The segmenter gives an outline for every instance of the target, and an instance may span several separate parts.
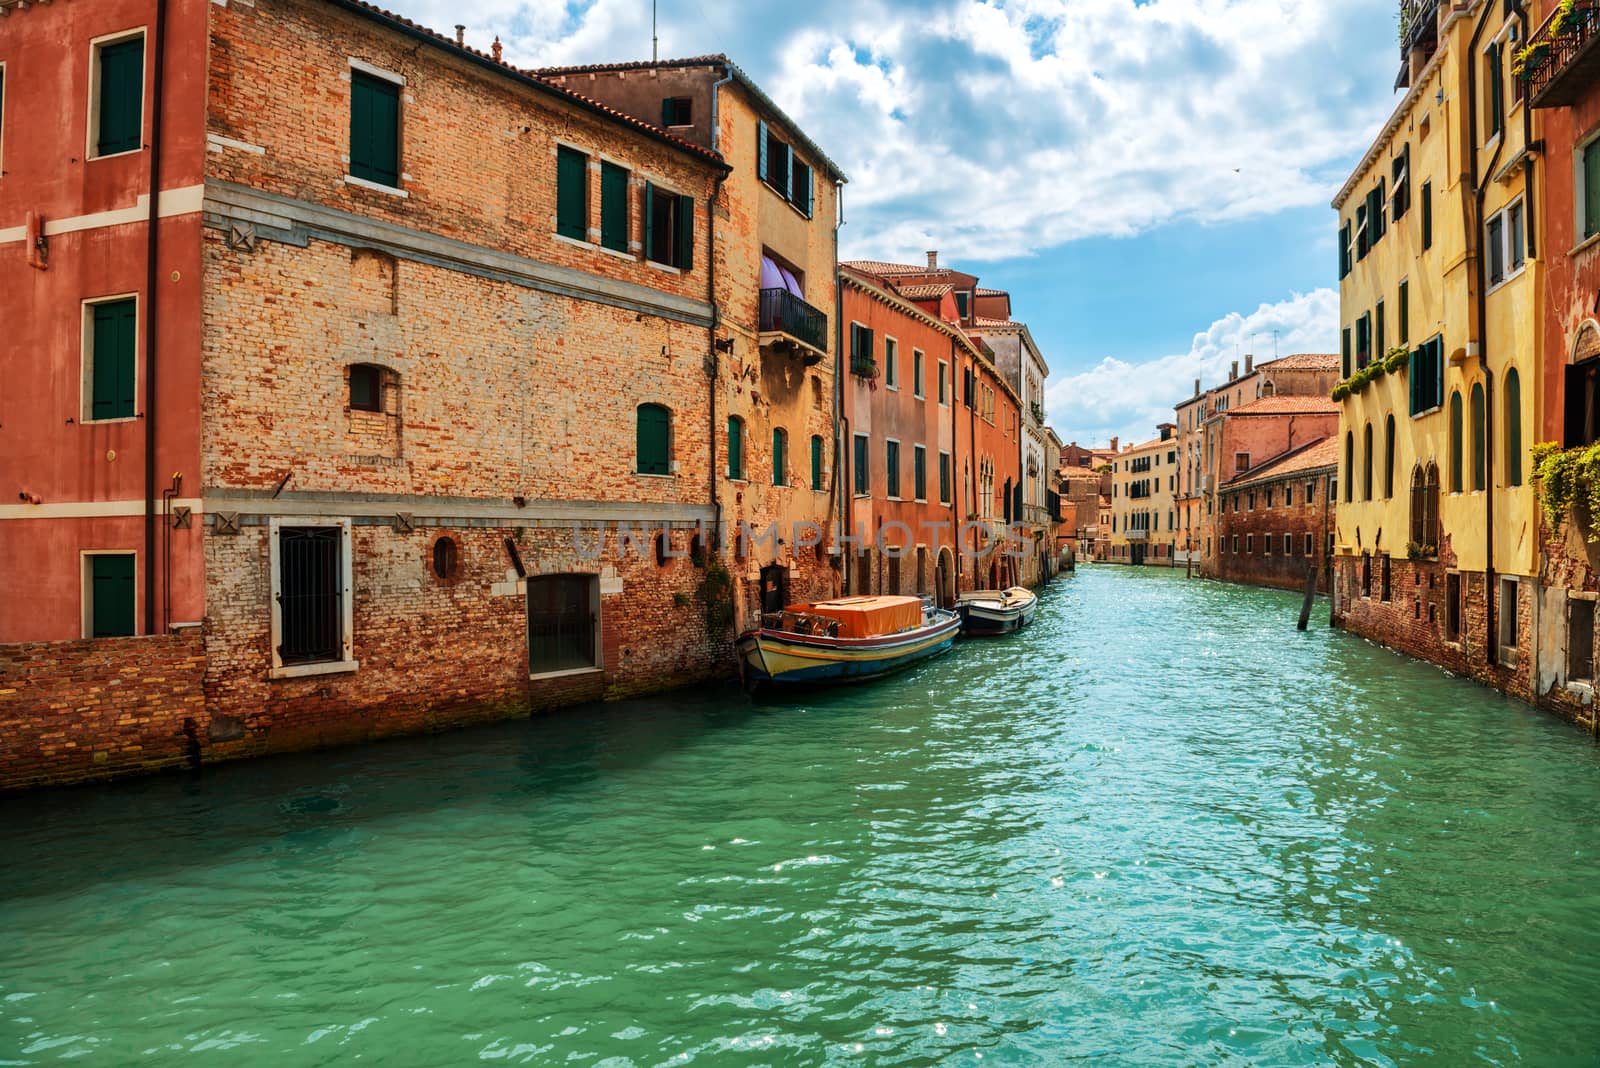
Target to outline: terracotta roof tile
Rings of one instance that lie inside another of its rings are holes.
[[[1009,296],[1008,291],[979,287],[974,290],[976,296],[983,297]]]
[[[841,261],[841,265],[869,274],[885,277],[901,275],[916,275],[948,273],[948,268],[936,268],[931,270],[924,265],[899,264],[884,261],[862,260]]]
[[[1274,458],[1238,476],[1224,485],[1232,487],[1241,486],[1249,483],[1286,477],[1323,468],[1336,468],[1338,461],[1337,437],[1330,436]]]
[[[1328,396],[1306,396],[1278,395],[1260,398],[1244,405],[1218,413],[1224,416],[1298,414],[1337,414],[1341,407]]]
[[[953,292],[954,288],[951,284],[921,284],[898,287],[897,291],[904,297],[910,300],[923,300],[938,299],[949,293]]]
[[[1010,320],[989,318],[985,317],[974,317],[974,327],[1006,328],[1017,328],[1022,326],[1023,324]]]
[[[1292,354],[1260,365],[1255,369],[1260,370],[1268,368],[1283,370],[1297,370],[1301,369],[1334,371],[1340,368],[1340,354],[1302,353]]]

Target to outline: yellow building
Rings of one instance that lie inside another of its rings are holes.
[[[1158,439],[1127,448],[1113,459],[1112,486],[1109,532],[1102,530],[1101,537],[1107,539],[1107,561],[1122,564],[1173,566],[1181,536],[1178,530],[1176,503],[1180,465],[1175,424],[1161,424]]]
[[[1515,692],[1525,692],[1532,662],[1529,618],[1538,563],[1539,526],[1528,461],[1538,406],[1538,329],[1542,279],[1528,190],[1536,160],[1538,123],[1512,70],[1516,51],[1529,32],[1528,18],[1488,0],[1458,6],[1410,0],[1402,13],[1405,96],[1338,195],[1342,360],[1339,493],[1335,567],[1335,618],[1342,627]]]

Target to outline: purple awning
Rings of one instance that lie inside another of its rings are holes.
[[[761,262],[760,289],[785,289],[795,297],[803,300],[804,296],[803,290],[794,274],[763,254]]]

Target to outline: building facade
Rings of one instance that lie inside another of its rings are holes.
[[[1330,574],[1328,550],[1332,538],[1337,492],[1337,439],[1333,434],[1294,449],[1244,473],[1222,486],[1218,494],[1217,543],[1215,577],[1225,581],[1290,589],[1305,589],[1309,571],[1317,574],[1317,591],[1327,593]]]
[[[1106,558],[1109,562],[1136,565],[1176,566],[1178,539],[1176,505],[1178,462],[1177,442],[1174,424],[1161,424],[1158,439],[1125,448],[1113,462],[1110,525]]]
[[[1340,626],[1531,700],[1532,617],[1539,564],[1539,519],[1530,470],[1530,429],[1539,392],[1540,313],[1544,268],[1529,198],[1542,165],[1536,158],[1538,120],[1513,69],[1531,28],[1529,10],[1481,1],[1462,5],[1411,3],[1402,48],[1406,94],[1338,196],[1341,312],[1341,494],[1336,537],[1334,612]],[[1395,594],[1389,601],[1365,596],[1372,568],[1391,576]]]

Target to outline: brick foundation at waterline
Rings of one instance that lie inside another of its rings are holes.
[[[836,236],[843,171],[727,57],[528,72],[374,7],[329,0],[224,5],[192,0],[35,4],[1,0],[0,66],[11,113],[65,106],[61,122],[7,125],[0,203],[0,289],[25,307],[1,342],[0,482],[15,499],[0,510],[0,790],[95,779],[444,727],[733,676],[732,638],[774,605],[838,595],[849,581],[952,599],[959,590],[1053,574],[1059,439],[1043,424],[1044,362],[1004,294],[936,261],[854,272],[892,319],[929,337],[926,363],[892,367],[910,386],[875,394],[876,427],[843,428],[876,379],[876,359],[842,320]],[[943,534],[901,529],[900,487],[938,487]],[[961,554],[901,571],[897,554],[957,544]]]

